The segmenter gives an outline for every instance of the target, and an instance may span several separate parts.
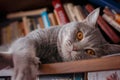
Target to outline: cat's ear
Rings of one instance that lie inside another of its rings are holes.
[[[8,66],[13,66],[12,56],[13,55],[8,53],[8,52],[0,52],[0,69],[4,68]]]
[[[104,49],[105,54],[111,54],[120,53],[120,45],[112,44],[107,44],[109,43],[102,45],[103,51]]]
[[[89,14],[86,18],[85,21],[86,22],[91,25],[94,26],[95,26],[96,23],[99,15],[100,9],[101,8],[98,8],[96,9]]]

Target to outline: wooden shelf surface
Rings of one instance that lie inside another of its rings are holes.
[[[65,62],[61,63],[47,64],[41,65],[41,67],[39,71],[40,76],[41,75],[46,74],[60,74],[65,73],[80,72],[90,72],[97,71],[112,70],[119,70],[120,68],[120,56],[115,56],[113,57],[101,58],[95,59],[83,60],[79,61]]]
[[[40,66],[40,70],[38,72],[39,75],[55,74],[69,73],[80,72],[91,72],[98,71],[113,70],[120,70],[120,56],[113,56],[111,57],[103,58],[93,59],[85,60],[77,61],[65,62],[59,63],[45,64],[41,64]],[[0,76],[11,76],[13,73],[13,69],[8,69],[10,70],[1,70],[0,72]]]

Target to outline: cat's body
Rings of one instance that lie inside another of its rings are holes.
[[[118,45],[112,45],[106,42],[102,36],[98,28],[96,27],[95,26],[96,21],[99,14],[99,9],[97,9],[91,13],[83,22],[72,22],[62,26],[59,26],[47,29],[42,29],[44,30],[39,29],[32,32],[26,36],[15,41],[11,46],[8,52],[12,54],[10,56],[13,61],[14,70],[15,74],[13,75],[12,80],[34,80],[36,79],[38,66],[40,66],[39,63],[50,63],[68,61],[77,60],[95,58],[100,57],[104,55],[116,53],[120,52],[120,46]],[[5,61],[7,61],[6,58]]]
[[[11,50],[12,52],[16,50],[12,50],[14,49],[18,49],[15,51],[19,51],[18,50],[20,51],[23,50],[27,48],[28,49],[30,47],[34,48],[35,54],[40,60],[42,63],[51,63],[58,62],[62,62],[62,60],[58,53],[57,44],[57,40],[58,34],[61,28],[60,26],[58,27],[51,28],[45,29],[38,29],[32,32],[26,36],[22,38],[21,38],[14,42],[10,48],[10,52]],[[32,49],[31,51],[33,51]]]

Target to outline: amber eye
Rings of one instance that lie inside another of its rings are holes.
[[[78,40],[82,40],[83,38],[83,34],[80,30],[78,33],[77,31],[77,38]]]
[[[95,52],[91,49],[86,49],[86,53],[90,55],[95,55]]]

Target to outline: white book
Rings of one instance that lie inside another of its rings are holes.
[[[114,28],[118,31],[120,32],[120,25],[113,19],[109,16],[105,14],[104,13],[102,17]]]
[[[120,70],[115,70],[111,71],[107,71],[93,72],[89,72],[88,75],[88,80],[120,80]]]

